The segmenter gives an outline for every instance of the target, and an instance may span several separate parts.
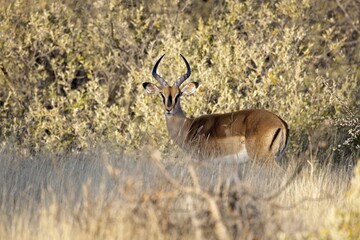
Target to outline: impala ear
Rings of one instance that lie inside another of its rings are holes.
[[[191,82],[187,84],[181,89],[181,93],[186,95],[190,95],[194,94],[199,85],[199,83],[195,82]]]
[[[159,94],[160,90],[160,88],[154,84],[149,82],[145,82],[144,81],[143,86],[147,93],[152,94]]]

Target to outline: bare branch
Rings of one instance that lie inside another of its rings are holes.
[[[267,201],[271,200],[279,196],[284,190],[288,188],[288,187],[294,180],[299,174],[302,170],[304,166],[305,163],[301,162],[297,165],[297,166],[294,171],[290,177],[285,183],[285,184],[276,190],[271,194],[266,197],[262,197],[261,199]]]
[[[222,219],[221,214],[216,201],[213,196],[202,190],[198,181],[195,171],[191,165],[189,165],[189,170],[195,184],[195,188],[182,186],[182,185],[167,172],[162,163],[157,159],[152,159],[160,171],[169,183],[178,189],[184,192],[197,195],[206,201],[208,205],[214,224],[215,232],[219,240],[226,240],[231,238]]]
[[[345,16],[350,23],[351,23],[353,30],[357,32],[358,33],[360,33],[360,31],[349,15],[345,8],[340,2],[339,0],[336,0],[337,5],[340,7],[343,12],[344,12]]]
[[[2,62],[0,62],[0,69],[5,77],[5,82],[6,82],[13,93],[17,102],[20,104],[21,104],[21,102],[18,98],[17,92],[16,91],[11,81],[11,79],[9,75]]]

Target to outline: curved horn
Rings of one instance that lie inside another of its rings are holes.
[[[176,81],[174,85],[178,87],[187,79],[190,77],[191,73],[191,69],[189,64],[185,58],[182,54],[180,54],[186,65],[187,70],[186,74],[185,74],[178,79]]]
[[[164,56],[165,54],[163,55],[158,59],[153,68],[152,73],[153,77],[164,87],[169,85],[168,84],[165,80],[165,79],[161,77],[161,76],[157,74],[157,68],[160,62]]]

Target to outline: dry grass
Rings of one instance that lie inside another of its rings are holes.
[[[222,163],[211,161],[197,163],[179,158],[175,159],[176,163],[163,163],[160,159],[143,157],[136,160],[119,155],[113,151],[98,148],[81,153],[62,156],[47,154],[40,154],[30,157],[22,156],[6,147],[1,150],[0,171],[1,186],[0,225],[0,239],[7,239],[241,239],[271,239],[313,236],[320,236],[321,230],[327,228],[328,218],[333,218],[332,211],[346,205],[345,194],[348,189],[350,173],[339,167],[323,166],[312,170],[307,164],[302,171],[293,178],[295,170],[292,163],[285,172],[249,164]]]

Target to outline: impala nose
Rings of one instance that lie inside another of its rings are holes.
[[[166,107],[165,110],[165,114],[170,115],[168,114],[172,114],[173,109],[168,107]]]

